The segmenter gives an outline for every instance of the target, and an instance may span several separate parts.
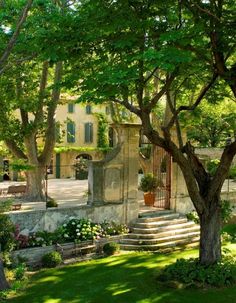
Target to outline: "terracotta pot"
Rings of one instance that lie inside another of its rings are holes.
[[[155,198],[155,193],[151,192],[146,192],[148,193],[144,193],[144,201],[146,206],[154,206]]]

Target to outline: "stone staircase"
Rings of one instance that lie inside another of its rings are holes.
[[[136,250],[141,251],[145,250],[150,251],[166,251],[189,247],[187,248],[198,246],[199,242],[200,227],[193,222],[187,220],[185,216],[170,210],[154,210],[141,213],[135,223],[130,227],[131,233],[127,235],[120,241],[121,250]]]

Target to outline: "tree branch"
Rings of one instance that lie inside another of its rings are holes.
[[[196,100],[193,105],[188,106],[184,106],[184,105],[179,107],[175,112],[175,113],[171,119],[168,124],[165,128],[169,129],[173,126],[175,122],[177,117],[181,111],[193,111],[200,103],[210,88],[211,88],[218,76],[217,74],[214,74],[210,82],[202,88]]]
[[[140,116],[141,112],[140,109],[139,109],[133,105],[129,102],[124,100],[123,101],[116,98],[111,98],[111,102],[112,101],[121,105],[125,107],[132,112],[139,116]]]
[[[158,67],[157,67],[154,69],[153,70],[144,80],[144,84],[146,84],[154,75],[158,69]]]
[[[4,142],[9,150],[11,151],[13,155],[17,158],[27,159],[27,158],[23,151],[17,146],[16,142],[10,139],[5,139]]]
[[[57,63],[56,64],[55,68],[54,81],[54,85],[52,93],[51,100],[50,104],[48,105],[47,124],[47,128],[45,136],[45,142],[43,150],[41,155],[39,158],[41,165],[48,165],[51,159],[52,154],[55,143],[55,114],[56,110],[60,97],[60,90],[61,92],[60,83],[62,78],[63,64],[61,61]]]
[[[44,61],[46,62],[43,62],[42,72],[40,84],[39,91],[38,104],[38,108],[36,112],[34,122],[34,126],[37,127],[39,123],[41,123],[43,120],[43,107],[45,95],[45,90],[47,85],[48,71],[49,64],[48,61]]]
[[[173,72],[167,79],[165,84],[159,92],[152,98],[148,104],[144,106],[144,109],[150,112],[155,106],[160,99],[166,92],[169,88],[175,78],[175,73]]]
[[[33,0],[28,0],[17,23],[15,32],[14,32],[7,45],[4,52],[1,57],[0,60],[0,75],[3,73],[4,69],[3,69],[6,62],[13,48],[20,33],[21,28],[27,17],[29,9],[30,9],[33,2]]]

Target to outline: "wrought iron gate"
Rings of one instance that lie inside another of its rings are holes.
[[[171,155],[163,149],[159,147],[156,146],[152,148],[154,148],[153,159],[153,174],[157,177],[158,183],[158,187],[156,193],[156,197],[154,206],[158,208],[170,209],[171,187]]]

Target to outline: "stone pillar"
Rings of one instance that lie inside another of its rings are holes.
[[[138,203],[137,199],[138,185],[138,175],[139,163],[138,159],[139,139],[139,135],[140,125],[132,124],[124,124],[120,125],[113,125],[113,127],[119,130],[120,142],[102,161],[91,161],[89,164],[89,191],[88,204],[93,206],[98,205],[121,203],[123,204],[123,213],[124,222],[128,223],[138,216]]]

